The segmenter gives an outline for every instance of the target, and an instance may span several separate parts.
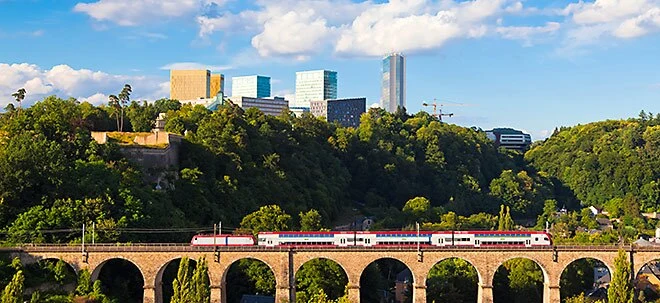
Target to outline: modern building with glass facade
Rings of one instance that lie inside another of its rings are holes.
[[[366,98],[348,98],[346,99],[339,99],[317,100],[310,102],[310,109],[312,114],[317,117],[325,117],[328,122],[336,122],[345,127],[358,127],[360,123],[360,118],[362,114],[366,112]]]
[[[310,101],[333,99],[337,99],[337,72],[326,70],[317,70],[313,71],[305,71],[297,72],[296,75],[295,106],[304,107],[309,107]]]
[[[532,143],[531,135],[522,132],[522,131],[509,128],[494,128],[494,129],[485,131],[488,138],[494,141],[496,146],[503,147],[503,148],[517,150],[522,151],[526,151]]]
[[[242,96],[254,98],[265,98],[270,97],[271,93],[271,88],[270,77],[263,76],[257,75],[252,75],[250,76],[232,77],[232,89],[231,96]]]
[[[224,92],[225,87],[224,84],[224,75],[222,74],[212,74],[211,76],[210,91],[210,96],[211,98],[215,96],[220,92]]]
[[[400,107],[405,108],[406,104],[405,95],[406,97],[405,64],[405,59],[402,54],[394,53],[384,58],[382,62],[382,88],[381,107],[389,112],[396,112],[397,108]]]
[[[276,116],[281,114],[284,110],[288,108],[288,101],[281,97],[265,98],[257,98],[242,96],[233,96],[228,98],[232,103],[237,105],[243,109],[246,110],[250,108],[257,108],[265,114],[270,115]]]
[[[170,70],[170,99],[181,100],[205,99],[211,97],[211,73],[207,70]]]

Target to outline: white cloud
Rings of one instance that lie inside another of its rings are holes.
[[[532,45],[532,40],[537,36],[541,35],[545,35],[557,32],[561,28],[561,24],[556,22],[548,22],[543,26],[501,26],[496,28],[496,32],[500,34],[503,38],[513,40],[520,40],[524,41],[525,45],[528,46]]]
[[[283,56],[300,60],[306,59],[311,55],[329,51],[340,54],[378,56],[393,51],[413,52],[438,48],[452,38],[475,38],[483,36],[488,32],[488,19],[512,11],[518,12],[525,9],[520,2],[509,0],[477,0],[469,1],[447,0],[394,0],[384,3],[365,1],[357,3],[347,0],[271,1],[257,0],[258,8],[237,13],[229,13],[216,17],[199,16],[197,20],[200,27],[199,35],[204,38],[215,32],[224,31],[243,31],[254,34],[251,43],[260,56],[267,57]]]
[[[162,70],[195,70],[204,69],[209,70],[212,72],[216,72],[228,70],[233,69],[233,67],[228,65],[212,65],[204,64],[196,62],[178,62],[174,63],[171,63],[161,67]]]
[[[25,88],[27,92],[25,105],[29,105],[47,95],[53,94],[63,98],[73,97],[97,103],[108,102],[106,97],[104,101],[102,97],[115,93],[126,83],[131,84],[133,88],[133,100],[143,99],[152,100],[169,96],[169,83],[155,77],[114,75],[99,71],[94,71],[86,69],[75,69],[67,65],[58,65],[48,69],[43,69],[36,65],[27,63],[17,64],[0,63],[0,107],[4,107],[10,102],[14,102],[11,94],[20,88]]]
[[[505,5],[511,1],[504,0],[479,0],[463,2],[446,1],[438,3],[428,0],[394,0],[389,2],[373,6],[364,12],[353,21],[351,25],[343,30],[335,48],[337,53],[377,56],[390,52],[413,52],[436,49],[453,39],[464,38],[477,38],[486,35],[488,31],[488,20],[505,13]]]
[[[598,0],[589,3],[581,2],[568,4],[563,11],[565,15],[570,16],[571,28],[567,34],[569,41],[569,46],[591,44],[599,41],[604,38],[610,37],[619,38],[633,38],[645,35],[656,31],[660,31],[660,0]]]
[[[108,95],[106,95],[102,93],[97,93],[93,95],[88,97],[79,97],[78,100],[82,102],[88,102],[94,105],[99,105],[104,104],[108,102]]]
[[[158,20],[188,16],[192,16],[199,11],[205,6],[213,3],[219,5],[223,4],[225,0],[99,0],[95,2],[87,3],[80,2],[76,4],[73,9],[76,12],[84,13],[98,21],[105,21],[115,23],[122,26],[134,26],[144,23]]]
[[[232,31],[244,32],[252,35],[251,44],[260,56],[265,57],[281,56],[304,61],[310,55],[331,49],[339,34],[339,28],[349,23],[363,11],[373,4],[369,1],[355,3],[349,0],[313,0],[303,1],[289,0],[275,1],[257,0],[258,9],[248,10],[235,14],[227,13],[217,17],[200,16],[196,19],[200,27],[199,33],[200,37],[207,37],[215,32]]]

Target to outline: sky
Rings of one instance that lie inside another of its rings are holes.
[[[14,100],[10,95],[23,86],[27,92],[25,107],[47,96],[72,97],[95,104],[107,103],[107,95],[118,93],[126,82],[133,86],[133,100],[154,100],[169,96],[169,69],[203,68],[226,75],[226,88],[231,87],[231,77],[256,74],[271,76],[272,94],[293,99],[296,71],[322,69],[338,71],[338,97],[366,97],[369,105],[379,102],[381,87],[381,60],[387,53],[400,52],[406,56],[406,106],[409,112],[432,111],[424,102],[442,104],[442,112],[455,114],[443,120],[449,123],[483,128],[511,127],[529,132],[535,140],[547,137],[554,128],[601,120],[634,117],[642,110],[660,113],[660,0],[334,0],[0,0],[0,104],[2,108]]]

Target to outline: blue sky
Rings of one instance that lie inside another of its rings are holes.
[[[450,123],[487,128],[508,126],[528,131],[536,139],[541,139],[558,126],[635,116],[641,109],[659,113],[660,84],[660,0],[474,0],[393,0],[389,1],[331,0],[0,0],[0,107],[12,101],[11,93],[22,86],[28,90],[28,104],[50,94],[87,100],[96,104],[107,102],[107,95],[115,93],[127,82],[134,86],[134,98],[152,100],[169,95],[168,68],[208,68],[229,78],[240,75],[259,74],[271,76],[274,95],[293,96],[296,70],[330,69],[338,71],[340,97],[366,96],[370,105],[380,99],[380,59],[389,52],[403,52],[407,58],[407,107],[410,113],[424,110],[420,103],[437,98],[454,117],[445,119]]]

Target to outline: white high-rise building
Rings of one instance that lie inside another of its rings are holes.
[[[310,107],[310,101],[333,99],[337,99],[337,72],[326,70],[317,70],[313,71],[304,71],[296,73],[296,85],[295,98],[296,106]]]
[[[402,54],[394,53],[384,58],[382,62],[382,88],[381,107],[389,112],[396,112],[397,108],[400,107],[405,108],[406,104],[405,95],[406,95],[405,66],[405,59]]]
[[[254,98],[265,98],[270,97],[271,91],[270,77],[255,75],[250,76],[232,77],[232,89],[231,96],[242,96]]]

